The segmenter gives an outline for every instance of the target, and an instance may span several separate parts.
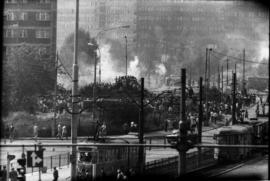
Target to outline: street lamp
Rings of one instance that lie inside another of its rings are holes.
[[[126,77],[127,75],[127,36],[125,34],[125,38],[124,36],[126,43]]]
[[[94,58],[94,77],[93,92],[93,120],[95,120],[95,93],[96,79],[96,70],[97,58],[95,53]],[[100,52],[98,45],[95,45],[91,43],[88,43],[89,46],[93,46],[94,48],[99,50]]]
[[[124,25],[122,26],[114,27],[106,29],[99,31],[95,37],[97,40],[101,34],[108,31],[119,29],[124,28],[124,29],[129,28],[130,28],[130,25]],[[100,53],[99,58],[100,61],[99,64],[100,62],[99,67],[99,82],[101,82],[101,53]],[[100,51],[100,50],[99,48],[99,53]],[[99,45],[99,40],[98,43]]]

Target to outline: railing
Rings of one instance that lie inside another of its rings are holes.
[[[68,153],[56,155],[51,156],[43,157],[43,168],[39,168],[41,169],[41,171],[46,171],[48,169],[54,169],[52,168],[56,167],[60,168],[64,166],[69,166],[70,162],[70,154],[68,151]],[[36,167],[27,167],[26,169],[26,173],[31,173],[40,171],[38,170],[40,169]],[[15,168],[19,167],[19,164],[17,162],[15,162],[10,166]],[[3,165],[0,166],[3,167]]]
[[[208,166],[211,164],[215,164],[216,162],[216,160],[214,158],[214,150],[212,149],[203,149],[201,154],[201,161],[199,164],[199,160],[198,151],[187,153],[186,157],[187,161],[187,166],[188,164],[187,171],[190,172],[199,169],[203,167]],[[167,158],[163,158],[161,159],[148,162],[145,164],[145,168],[146,172],[156,172],[156,170],[162,168],[166,168],[171,172],[175,172],[175,174],[177,173],[178,157],[179,156],[174,156]],[[172,169],[168,169],[169,166]]]

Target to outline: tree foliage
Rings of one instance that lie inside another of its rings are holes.
[[[2,94],[2,103],[6,109],[5,110],[6,114],[9,111],[15,111],[24,110],[33,113],[36,105],[38,96],[44,94],[48,94],[53,88],[55,79],[54,68],[53,69],[54,63],[49,59],[44,59],[43,57],[44,55],[39,53],[39,47],[29,46],[23,45],[15,48],[11,53],[6,55],[6,60],[3,66],[4,70],[3,79],[3,83],[4,91]]]

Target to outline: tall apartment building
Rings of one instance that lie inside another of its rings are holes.
[[[14,47],[23,46],[33,46],[38,47],[39,52],[43,54],[42,60],[47,63],[48,67],[52,72],[52,79],[50,80],[55,80],[55,75],[53,74],[55,63],[56,37],[56,0],[5,0],[4,5],[4,17],[5,15],[3,30],[4,37],[3,42],[4,47],[7,53],[12,52]],[[54,84],[54,82],[51,83]]]
[[[135,5],[136,0],[130,0],[126,1],[122,0],[79,0],[79,28],[89,32],[91,37],[95,37],[99,34],[98,38],[105,39],[110,39],[119,40],[119,42],[124,43],[125,41],[124,37],[126,34],[130,43],[133,39],[135,27],[134,28],[136,6]],[[58,50],[62,45],[66,38],[75,31],[75,0],[58,0],[57,35],[57,44]],[[123,26],[125,25],[130,25],[130,29],[112,29],[116,27]]]

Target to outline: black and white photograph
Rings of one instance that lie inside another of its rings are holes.
[[[0,175],[0,181],[106,181],[163,180],[167,181],[186,180],[270,180],[269,142],[269,9],[266,2],[241,0],[1,0],[2,9],[1,104]]]

